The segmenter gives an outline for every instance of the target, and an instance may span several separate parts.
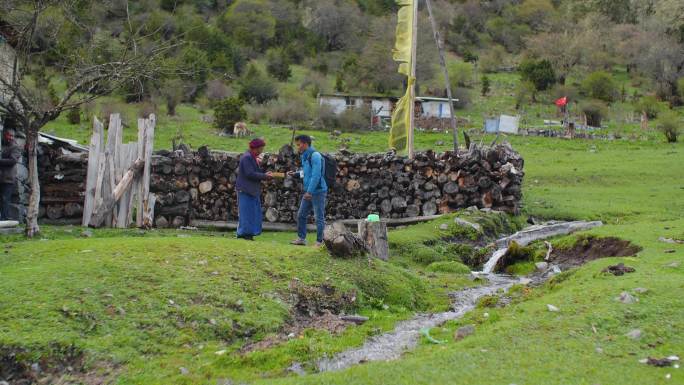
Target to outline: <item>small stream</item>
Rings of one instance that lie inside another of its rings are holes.
[[[485,296],[493,294],[501,289],[506,290],[516,283],[521,282],[520,278],[501,275],[486,275],[489,283],[481,286],[464,289],[450,294],[453,304],[452,311],[432,314],[420,314],[409,320],[398,323],[393,331],[369,339],[363,346],[345,351],[331,358],[325,358],[317,362],[317,367],[319,372],[341,370],[360,363],[370,361],[385,361],[397,359],[406,351],[416,347],[420,339],[420,330],[424,328],[431,328],[441,325],[447,321],[460,318],[475,307],[479,299]]]
[[[332,357],[319,360],[316,365],[319,372],[341,370],[357,364],[369,361],[387,361],[397,359],[405,352],[416,347],[420,339],[421,329],[437,327],[450,320],[461,318],[468,312],[474,309],[479,299],[485,296],[494,294],[501,290],[505,291],[515,284],[520,283],[527,284],[531,282],[539,284],[561,270],[553,264],[544,272],[536,274],[532,277],[517,277],[492,273],[498,261],[506,252],[511,241],[515,241],[521,245],[526,245],[534,241],[587,229],[602,225],[602,222],[552,222],[545,225],[539,225],[531,226],[512,235],[496,240],[497,249],[484,265],[482,272],[473,272],[476,276],[486,279],[487,283],[477,287],[468,288],[449,294],[453,302],[452,311],[432,314],[419,314],[410,320],[399,322],[393,331],[373,337],[366,341],[363,346],[347,350]]]

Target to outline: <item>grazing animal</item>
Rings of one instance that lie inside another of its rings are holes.
[[[243,122],[237,122],[236,124],[235,122],[233,134],[236,137],[246,137],[252,134],[251,133],[247,128],[247,125]]]

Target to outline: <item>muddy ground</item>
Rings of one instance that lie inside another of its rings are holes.
[[[570,248],[553,250],[550,257],[550,261],[560,266],[562,270],[580,266],[586,263],[601,258],[634,256],[643,249],[639,246],[631,243],[631,242],[614,237],[606,237],[602,238],[590,236],[579,238],[575,244]]]

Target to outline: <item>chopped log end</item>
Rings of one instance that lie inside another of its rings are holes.
[[[357,235],[347,230],[344,224],[340,222],[336,222],[331,225],[326,226],[324,233],[324,244],[333,256],[338,257],[347,258],[364,255],[369,251],[364,241]]]

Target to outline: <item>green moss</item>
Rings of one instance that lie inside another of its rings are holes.
[[[453,261],[442,261],[440,262],[434,262],[427,266],[427,270],[433,272],[439,272],[461,274],[465,274],[470,272],[470,269],[465,265],[459,262]]]
[[[479,308],[493,308],[497,306],[500,300],[499,296],[495,295],[486,295],[488,296],[484,296],[478,301],[477,306]]]
[[[446,260],[444,259],[447,258],[434,247],[431,247],[424,245],[415,245],[408,253],[411,259],[421,264],[427,265],[434,262]]]
[[[506,273],[514,275],[527,275],[533,273],[536,268],[534,262],[529,262],[519,262],[509,266],[505,268]]]

